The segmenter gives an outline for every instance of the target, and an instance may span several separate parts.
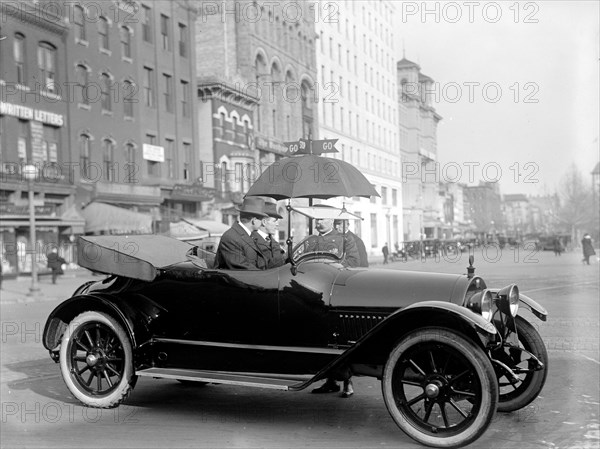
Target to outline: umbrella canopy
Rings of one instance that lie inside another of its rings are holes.
[[[279,200],[293,198],[315,198],[324,199],[341,196],[346,197],[362,196],[361,197],[379,196],[374,187],[358,169],[344,161],[311,154],[293,157],[287,157],[275,162],[267,168],[250,188],[246,196],[264,196]]]

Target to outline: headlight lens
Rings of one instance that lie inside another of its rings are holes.
[[[515,284],[511,290],[510,289],[509,295],[510,311],[512,316],[514,317],[517,315],[519,307],[519,292],[518,288]]]
[[[514,283],[508,286],[501,289],[497,294],[499,301],[500,310],[504,313],[510,313],[513,317],[517,315],[519,307],[519,289]]]
[[[492,318],[493,312],[493,297],[492,292],[487,289],[476,293],[468,300],[467,307],[474,312],[480,314],[486,321],[490,322]]]

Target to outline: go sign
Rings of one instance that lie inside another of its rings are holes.
[[[334,147],[338,139],[313,140],[301,139],[299,141],[291,142],[285,142],[286,145],[290,154],[313,154],[317,155],[325,153],[334,153],[339,151]]]

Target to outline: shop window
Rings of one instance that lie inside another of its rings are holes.
[[[18,151],[18,157],[20,164],[28,163],[28,157],[30,144],[30,140],[29,121],[19,120],[19,134],[17,143]]]

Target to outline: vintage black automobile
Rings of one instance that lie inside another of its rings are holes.
[[[437,274],[379,269],[346,269],[335,255],[327,253],[305,253],[281,267],[265,271],[236,271],[211,268],[210,255],[184,242],[162,236],[82,237],[79,243],[79,263],[95,271],[110,274],[105,279],[84,284],[50,314],[44,330],[43,343],[59,366],[70,393],[89,407],[116,407],[129,396],[139,376],[299,391],[326,377],[371,376],[381,380],[383,399],[394,421],[406,434],[422,444],[437,447],[457,447],[473,442],[487,429],[496,411],[513,412],[532,402],[540,393],[547,375],[548,359],[544,344],[534,327],[518,311],[526,308],[541,320],[546,320],[546,311],[512,284],[499,289],[489,288],[470,266],[466,275]]]

